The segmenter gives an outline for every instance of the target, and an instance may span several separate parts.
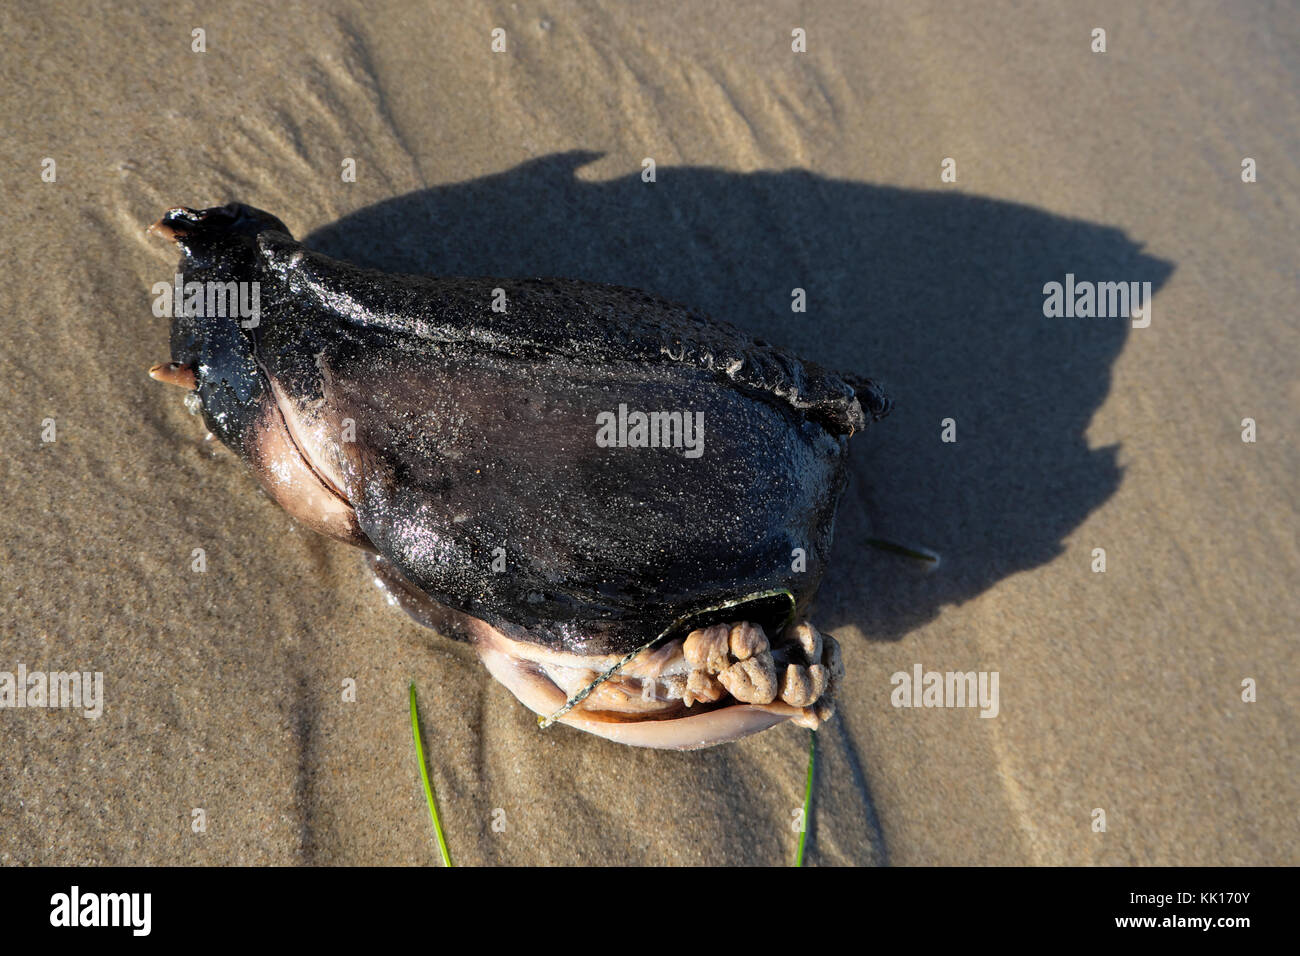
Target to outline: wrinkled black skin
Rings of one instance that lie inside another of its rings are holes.
[[[814,595],[829,551],[849,435],[887,413],[890,403],[873,383],[831,373],[692,311],[640,291],[560,279],[517,280],[396,276],[359,268],[304,250],[278,219],[243,205],[201,211],[172,211],[164,221],[179,227],[186,281],[260,281],[261,324],[245,331],[236,319],[176,317],[172,329],[172,360],[195,366],[205,422],[224,443],[246,458],[250,427],[271,375],[298,402],[327,398],[337,417],[354,419],[357,433],[351,497],[361,529],[379,553],[423,594],[523,639],[575,653],[624,653],[644,645],[681,618],[769,589],[790,589],[802,610]],[[623,403],[631,409],[704,411],[705,454],[690,460],[674,449],[598,448],[596,415]],[[781,602],[767,602],[753,616],[780,619]],[[506,572],[493,573],[494,548],[506,548]],[[506,291],[507,313],[490,309],[496,288]],[[806,571],[791,570],[795,548],[806,551]]]

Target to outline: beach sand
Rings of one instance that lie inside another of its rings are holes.
[[[694,305],[822,363],[882,380],[897,412],[853,441],[852,477],[814,619],[843,644],[849,676],[834,722],[820,732],[808,864],[1298,864],[1297,477],[1300,14],[1293,5],[859,2],[579,3],[514,3],[205,5],[51,4],[0,9],[3,125],[0,386],[0,590],[5,614],[0,669],[102,671],[105,707],[97,720],[66,710],[0,709],[0,863],[437,865],[408,727],[407,683],[416,681],[432,778],[457,864],[788,864],[794,853],[809,734],[791,726],[694,754],[633,750],[561,727],[546,730],[460,646],[419,627],[384,601],[355,551],[295,526],[147,367],[170,356],[150,288],[174,274],[174,249],[143,232],[168,207],[242,201],[275,213],[314,248],[364,264],[424,273],[569,276],[639,286]],[[1043,316],[1043,285],[1078,280],[1151,282],[1151,322]],[[998,672],[999,711],[894,707],[892,674],[923,670]],[[944,559],[933,573],[864,544],[872,534],[933,549]],[[1243,157],[1257,161],[1258,182],[1242,182]],[[806,29],[807,52],[791,51],[793,28]],[[1107,52],[1091,51],[1093,28],[1106,29]],[[791,312],[793,288],[806,290],[807,312]]]

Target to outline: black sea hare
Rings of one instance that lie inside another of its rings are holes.
[[[803,620],[828,555],[849,437],[888,412],[888,400],[872,382],[827,371],[702,315],[645,292],[564,279],[437,278],[391,275],[352,266],[305,249],[277,218],[242,204],[204,210],[172,209],[153,228],[183,250],[168,364],[154,367],[154,376],[195,390],[207,427],[251,466],[265,489],[294,517],[317,531],[364,548],[375,573],[413,616],[447,635],[472,642],[493,675],[535,712],[615,740],[642,746],[693,748],[733,739],[788,719],[813,727],[828,717],[840,673],[838,646]]]

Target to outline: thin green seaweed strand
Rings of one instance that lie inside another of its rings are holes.
[[[809,819],[814,772],[816,748],[816,731],[810,730],[810,741],[808,766],[803,808],[803,825],[800,832],[794,864],[795,867],[802,867],[806,835],[810,824],[810,817]]]
[[[877,538],[866,538],[865,543],[874,548],[903,556],[919,561],[937,565],[940,559],[936,553],[928,550],[920,550],[907,547],[888,540]]]
[[[410,716],[414,742],[425,795],[443,863],[447,868],[453,865],[438,814],[433,788],[429,776],[422,744],[417,712],[415,683],[411,681],[409,686]]]

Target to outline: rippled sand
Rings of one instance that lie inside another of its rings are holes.
[[[581,4],[451,4],[432,14],[378,4],[235,4],[223,15],[171,3],[144,17],[133,3],[4,8],[1,315],[0,591],[5,611],[0,669],[102,671],[105,709],[97,721],[66,711],[0,710],[0,863],[431,863],[436,860],[407,728],[406,684],[417,681],[431,766],[453,854],[459,863],[787,863],[794,852],[793,811],[802,800],[807,734],[789,726],[707,753],[638,752],[559,727],[544,732],[467,650],[422,630],[384,602],[354,552],[295,527],[147,368],[168,357],[165,321],[152,317],[150,286],[172,276],[173,252],[142,230],[167,207],[241,200],[274,212],[323,251],[387,268],[446,273],[558,274],[638,285],[696,305],[819,361],[884,379],[898,412],[854,442],[853,474],[816,620],[843,643],[851,686],[820,739],[810,863],[1300,863],[1297,847],[1297,221],[1300,15],[1280,4],[1134,10],[1131,5],[865,3]],[[1065,277],[1153,283],[1152,323],[1042,316],[1042,285]],[[999,712],[891,707],[891,674],[924,670],[999,672]],[[945,563],[931,575],[862,544],[872,533],[937,549]],[[1258,183],[1241,182],[1242,158],[1258,161]],[[792,288],[807,290],[808,312],[790,312]],[[1107,29],[1107,53],[1089,50],[1094,26]],[[807,30],[807,53],[791,52],[792,28]],[[956,160],[957,182],[940,182],[943,159]],[[1258,681],[1257,702],[1241,701],[1243,679]],[[1241,442],[1245,417],[1257,421],[1258,441]],[[205,549],[207,572],[191,571],[193,549]]]

